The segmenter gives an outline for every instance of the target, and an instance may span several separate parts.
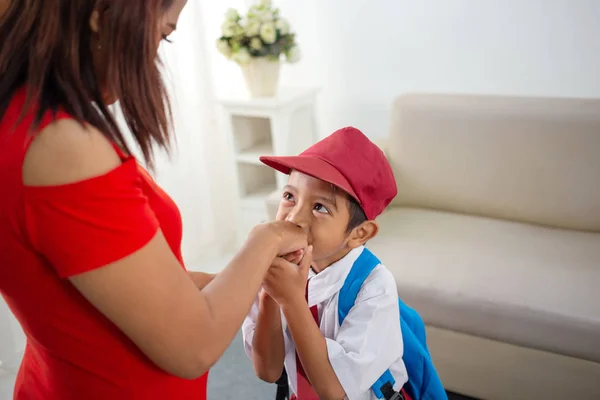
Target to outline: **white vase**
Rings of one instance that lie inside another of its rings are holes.
[[[249,64],[242,66],[242,69],[246,83],[246,85],[251,97],[271,97],[276,95],[279,81],[280,60],[272,61],[265,57],[255,57],[257,58],[252,58]]]

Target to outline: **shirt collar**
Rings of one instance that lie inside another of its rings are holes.
[[[335,295],[342,287],[346,278],[354,263],[362,253],[364,246],[360,246],[352,250],[344,257],[317,274],[312,269],[309,271],[308,290],[308,303],[309,307],[319,304]]]

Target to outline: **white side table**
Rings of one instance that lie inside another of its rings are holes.
[[[318,88],[282,88],[277,96],[272,98],[251,98],[246,95],[237,95],[227,96],[219,100],[224,111],[225,127],[235,154],[235,167],[239,189],[240,207],[242,213],[260,211],[266,220],[264,198],[285,186],[287,179],[285,175],[274,171],[260,162],[259,157],[265,155],[296,155],[317,141],[315,114],[315,102]]]

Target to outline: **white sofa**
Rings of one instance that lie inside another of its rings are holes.
[[[400,194],[379,220],[381,233],[368,245],[394,273],[401,297],[420,312],[428,327],[428,341],[434,362],[447,389],[483,399],[600,399],[600,101],[594,100],[420,94],[401,96],[393,105],[391,131],[383,147],[395,172]],[[272,198],[267,201],[269,215],[274,217],[277,201]]]

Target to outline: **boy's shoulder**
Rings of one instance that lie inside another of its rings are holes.
[[[397,295],[397,287],[395,279],[391,271],[381,262],[371,273],[365,280],[361,289],[361,292],[365,291],[368,292],[379,289],[379,290],[387,292],[392,291],[396,297]]]
[[[369,297],[387,294],[392,294],[397,297],[397,287],[395,279],[391,271],[390,271],[380,259],[380,262],[367,277],[362,284],[358,297]],[[365,246],[364,251],[369,251]]]

